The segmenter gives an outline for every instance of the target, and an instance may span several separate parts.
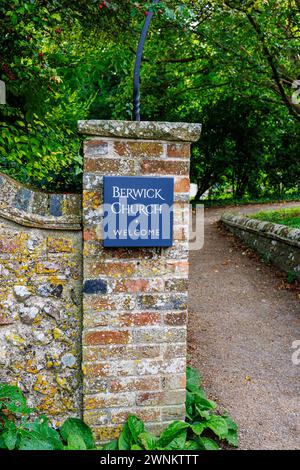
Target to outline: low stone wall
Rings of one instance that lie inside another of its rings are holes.
[[[300,279],[300,229],[290,228],[286,226],[249,218],[240,215],[236,215],[227,213],[222,216],[221,221],[224,226],[241,239],[249,246],[258,252],[279,269],[288,273],[295,273],[296,278]]]
[[[28,397],[30,405],[49,416],[54,424],[58,424],[69,415],[81,416],[81,377],[80,368],[81,346],[82,248],[81,217],[81,199],[80,195],[64,194],[47,194],[29,189],[0,173],[0,355],[0,381],[19,385]]]
[[[77,194],[60,194],[40,192],[24,186],[6,175],[0,172],[0,217],[18,223],[22,226],[61,230],[81,230],[82,215],[81,210],[81,196]]]

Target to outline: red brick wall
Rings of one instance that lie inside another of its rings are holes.
[[[189,171],[190,143],[186,142],[166,141],[105,137],[90,137],[84,143],[84,269],[83,326],[84,420],[93,428],[98,441],[105,441],[117,437],[121,425],[130,413],[136,414],[148,423],[149,428],[162,428],[175,419],[184,419],[185,411],[186,328],[187,314],[188,265]],[[102,175],[134,176],[139,175],[166,175],[175,177],[174,245],[170,248],[104,248],[97,236],[97,229],[101,223]]]

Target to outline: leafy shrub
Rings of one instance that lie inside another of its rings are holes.
[[[300,201],[300,194],[296,192],[295,193],[279,195],[273,194],[275,195],[266,196],[255,198],[244,197],[239,199],[234,198],[230,197],[224,197],[217,199],[204,199],[199,201],[195,200],[191,202],[195,205],[198,203],[204,204],[205,207],[224,207],[233,205],[237,206],[249,204],[255,204],[280,203],[284,201]]]
[[[54,429],[49,423],[48,418],[43,415],[32,420],[30,416],[35,410],[27,406],[26,399],[21,391],[18,387],[5,384],[0,384],[0,448],[11,450],[81,450],[94,449],[95,447],[93,436],[89,427],[80,420],[75,418],[70,418],[66,420],[59,430]]]
[[[80,17],[75,5],[68,7],[65,2],[49,2],[14,0],[0,4],[1,29],[0,46],[0,79],[6,83],[7,105],[0,105],[0,170],[24,183],[28,183],[47,190],[81,190],[82,157],[80,155],[81,138],[77,135],[77,120],[85,119],[99,87],[94,88],[89,77],[89,68],[92,64],[85,65],[85,58],[89,42],[89,32],[85,36],[85,42],[78,52],[78,44],[82,43],[83,29],[78,21]],[[87,81],[91,86],[86,86]]]
[[[0,170],[26,184],[33,184],[38,187],[48,189],[65,190],[72,189],[79,190],[81,186],[82,158],[79,153],[80,145],[80,139],[70,128],[68,134],[57,125],[48,122],[35,115],[31,122],[27,122],[21,114],[15,124],[0,122],[1,129],[0,144]]]
[[[237,446],[238,444],[237,425],[231,420],[227,414],[220,415],[217,409],[216,403],[207,399],[204,391],[201,385],[201,378],[197,370],[189,367],[187,369],[187,388],[186,411],[187,421],[190,425],[196,439],[207,450],[212,442],[211,438],[208,441],[205,436],[208,431],[209,434],[213,433],[219,439],[224,441],[233,446]]]
[[[157,437],[147,431],[143,422],[132,414],[124,425],[119,438],[105,445],[100,449],[107,450],[219,450],[219,440],[233,446],[237,446],[237,425],[226,415],[220,415],[216,410],[216,404],[212,401],[207,399],[201,386],[201,378],[195,369],[187,368],[187,384],[186,421],[174,421]],[[0,383],[0,448],[12,450],[91,450],[96,448],[92,432],[88,426],[77,418],[68,418],[59,429],[55,429],[51,426],[47,417],[42,415],[34,420],[31,415],[35,410],[27,406],[26,399],[18,387]]]
[[[290,284],[294,284],[298,277],[298,274],[294,271],[289,271],[287,274],[287,282]]]

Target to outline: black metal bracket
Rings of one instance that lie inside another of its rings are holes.
[[[134,70],[134,80],[133,103],[133,115],[135,121],[141,121],[140,112],[140,72],[143,52],[146,38],[150,25],[154,12],[151,8],[148,12],[146,19],[143,26],[140,38],[138,45]],[[161,0],[152,0],[153,5],[157,4]]]

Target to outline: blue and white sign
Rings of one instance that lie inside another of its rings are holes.
[[[134,177],[104,176],[104,222],[103,226],[104,234],[104,247],[167,247],[172,246],[173,236],[173,214],[174,192],[174,179],[169,177]]]

